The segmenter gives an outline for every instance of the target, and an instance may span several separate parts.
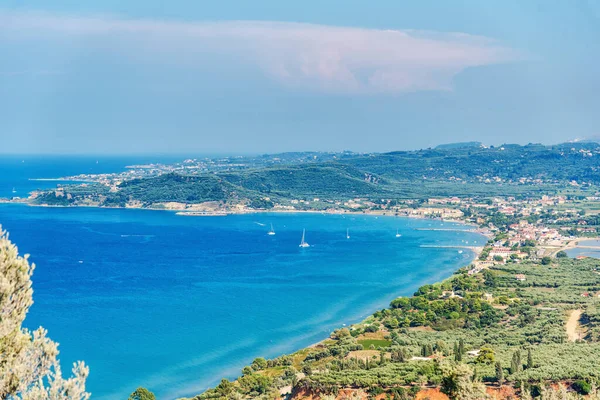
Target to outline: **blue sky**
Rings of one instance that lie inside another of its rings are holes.
[[[0,1],[0,153],[257,153],[306,150],[388,151],[426,147],[447,142],[477,140],[492,144],[540,142],[551,143],[600,135],[600,78],[596,71],[600,61],[600,4],[592,1],[385,1],[202,1],[28,1]]]

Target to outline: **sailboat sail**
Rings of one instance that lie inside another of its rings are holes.
[[[303,232],[301,242],[299,246],[300,247],[305,248],[310,246],[305,240],[305,229],[303,229]]]

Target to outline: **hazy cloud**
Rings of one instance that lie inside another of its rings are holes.
[[[332,93],[368,94],[373,93],[398,93],[425,90],[451,90],[454,76],[467,68],[509,62],[519,58],[517,52],[487,38],[460,33],[443,33],[416,31],[381,30],[281,22],[235,21],[221,22],[184,22],[149,20],[132,20],[106,16],[83,17],[30,12],[0,11],[0,43],[36,40],[57,40],[64,46],[84,43],[88,47],[100,51],[117,52],[122,56],[130,57],[141,63],[161,63],[166,61],[193,66],[210,62],[210,53],[233,55],[239,62],[259,67],[267,76],[288,87]]]

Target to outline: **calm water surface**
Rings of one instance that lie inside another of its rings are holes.
[[[568,249],[566,252],[568,256],[573,258],[579,256],[583,256],[595,258],[600,258],[600,240],[591,239],[587,240],[583,239],[579,241],[579,245],[588,246],[594,246],[599,247],[599,249],[579,248]]]

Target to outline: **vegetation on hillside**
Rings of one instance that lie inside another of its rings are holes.
[[[412,297],[394,299],[388,308],[376,312],[362,323],[333,332],[330,338],[317,346],[271,360],[258,359],[242,371],[242,377],[234,382],[223,380],[217,387],[197,396],[194,400],[220,398],[277,398],[286,387],[293,386],[293,391],[317,394],[323,398],[349,388],[363,390],[370,398],[383,393],[395,399],[410,399],[425,387],[438,387],[452,399],[484,399],[486,388],[515,387],[521,398],[577,398],[576,393],[560,397],[561,389],[551,385],[561,381],[569,390],[582,394],[594,393],[600,374],[595,361],[600,357],[598,297],[581,294],[600,292],[600,278],[597,261],[556,258],[546,266],[540,262],[512,263],[471,275],[462,270],[444,282],[421,287]],[[582,340],[570,341],[567,335],[566,323],[571,310],[583,310],[579,328]],[[527,278],[523,281],[515,279],[515,274],[524,274]]]
[[[283,202],[298,199],[311,200],[316,197],[331,200],[345,200],[354,198],[379,199],[421,199],[439,196],[454,196],[463,197],[503,195],[532,196],[555,193],[565,187],[575,185],[581,190],[600,184],[600,145],[593,143],[570,143],[556,146],[530,145],[505,145],[495,148],[470,145],[448,146],[422,150],[363,155],[348,153],[308,161],[303,158],[284,158],[290,164],[269,165],[261,158],[247,160],[250,167],[208,172],[166,173],[162,175],[126,180],[110,188],[101,184],[66,185],[59,192],[49,191],[40,193],[34,200],[36,204],[123,206],[132,201],[148,206],[158,203],[173,202],[192,204],[207,202],[247,203],[252,208],[269,208],[263,198]]]
[[[474,181],[486,182],[495,178],[505,182],[518,182],[521,178],[550,182],[571,182],[569,181],[600,183],[600,177],[597,173],[600,167],[600,145],[596,143],[565,143],[559,145],[547,146],[539,144],[519,145],[505,145],[487,148],[470,146],[451,148],[440,148],[386,153],[373,156],[359,156],[341,161],[357,168],[388,178],[400,180],[421,180],[424,176],[428,179]]]

